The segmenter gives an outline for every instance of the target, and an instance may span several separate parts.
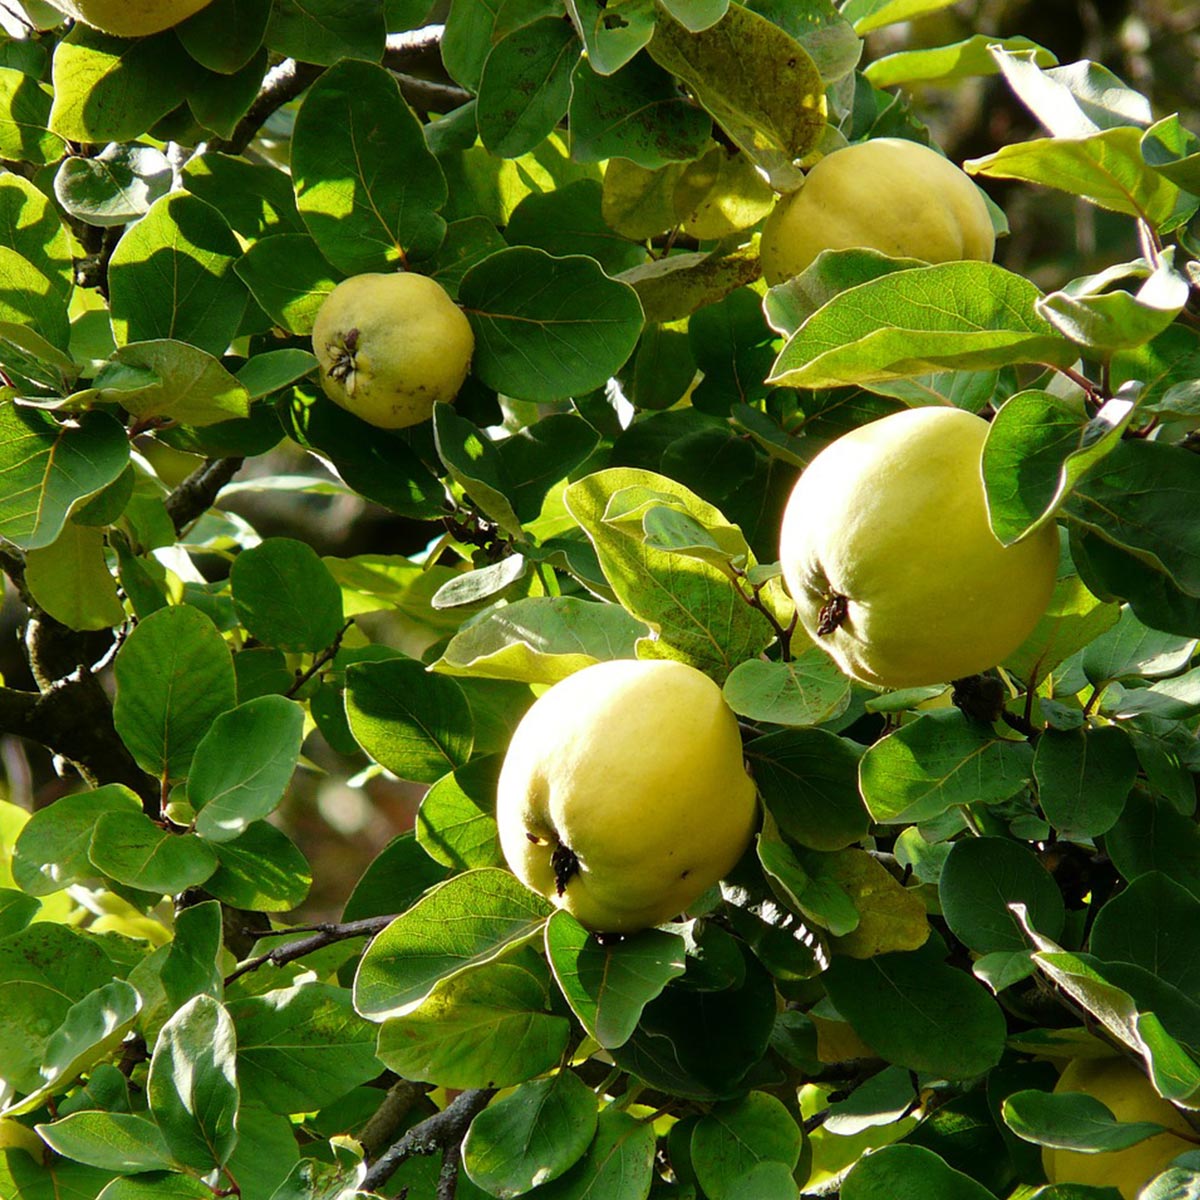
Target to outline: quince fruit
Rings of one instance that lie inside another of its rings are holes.
[[[1122,1122],[1153,1121],[1194,1140],[1186,1140],[1171,1132],[1161,1133],[1123,1150],[1094,1154],[1050,1148],[1043,1148],[1043,1166],[1050,1183],[1074,1183],[1118,1189],[1125,1200],[1134,1200],[1144,1185],[1164,1170],[1176,1156],[1197,1148],[1193,1131],[1179,1110],[1158,1094],[1138,1066],[1122,1058],[1073,1059],[1063,1071],[1054,1092],[1084,1092],[1101,1101]]]
[[[820,160],[808,173],[801,189],[780,198],[764,224],[760,244],[760,259],[767,284],[777,285],[801,273],[823,250],[866,247],[894,257],[916,258],[931,263],[964,260],[991,261],[996,238],[987,207],[977,187],[963,171],[934,150],[905,139],[877,138],[835,151]]]
[[[66,15],[103,32],[124,37],[138,37],[157,33],[177,25],[207,6],[212,0],[48,0],[54,7]]]
[[[501,846],[509,866],[524,883],[598,933],[627,933],[658,925],[677,916],[733,868],[751,840],[757,821],[756,787],[744,768],[739,727],[717,684],[695,668],[670,660],[620,660],[593,664],[554,684],[525,714],[511,740],[499,778],[497,812]]]
[[[430,418],[436,403],[453,401],[465,380],[474,348],[474,336],[467,318],[436,281],[420,274],[401,272],[392,274],[364,273],[344,280],[333,289],[320,308],[312,332],[313,349],[319,363],[321,385],[329,399],[373,426],[390,429],[412,426]]]
[[[960,679],[999,664],[1026,639],[1045,610],[1056,580],[1059,542],[1053,522],[1006,549],[994,535],[989,523],[980,463],[988,425],[982,418],[957,408],[925,407],[903,411],[858,427],[823,449],[808,465],[793,488],[781,525],[780,557],[783,576],[806,632],[854,680],[881,687],[910,688]]]

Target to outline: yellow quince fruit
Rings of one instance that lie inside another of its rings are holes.
[[[956,408],[926,407],[899,412],[859,427],[824,448],[803,471],[788,500],[781,527],[780,558],[784,578],[806,632],[851,678],[877,687],[908,688],[956,680],[999,664],[1026,639],[1045,610],[1056,580],[1059,542],[1053,522],[1006,548],[990,530],[980,460],[989,425],[980,417]]]
[[[436,280],[409,271],[389,274],[365,273],[344,280],[335,287],[320,307],[312,333],[313,352],[318,358],[322,388],[332,401],[370,424],[389,429],[411,426],[430,419],[435,404],[453,402],[466,377],[474,349],[474,336],[468,319]]]
[[[978,188],[962,170],[934,150],[906,139],[877,138],[835,151],[816,162],[799,190],[780,198],[764,224],[760,245],[760,259],[767,284],[777,285],[799,274],[825,249],[871,248],[893,257],[911,257],[930,263],[965,260],[991,261],[996,239],[987,206]]]
[[[207,6],[212,0],[48,0],[54,7],[66,15],[103,32],[124,37],[138,37],[157,33],[177,25]]]
[[[1073,1059],[1061,1075],[1054,1092],[1084,1092],[1101,1101],[1122,1122],[1153,1121],[1194,1140],[1186,1140],[1171,1132],[1161,1133],[1123,1150],[1094,1154],[1050,1148],[1042,1149],[1043,1166],[1050,1183],[1074,1183],[1118,1189],[1125,1200],[1135,1200],[1142,1187],[1166,1168],[1177,1155],[1198,1148],[1192,1128],[1179,1110],[1158,1094],[1144,1073],[1134,1064],[1123,1058]]]
[[[502,850],[511,869],[527,885],[598,932],[628,933],[670,921],[731,870],[749,844],[757,822],[756,787],[745,770],[738,724],[715,682],[691,666],[669,660],[620,660],[592,664],[552,686],[526,713],[512,737],[499,778],[497,816]]]

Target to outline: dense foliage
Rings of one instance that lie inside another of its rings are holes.
[[[896,24],[950,7],[936,0],[460,0],[216,0],[174,30],[122,39],[67,21],[41,0],[2,0],[0,61],[0,560],[24,650],[0,692],[8,800],[0,800],[0,1198],[326,1200],[356,1196],[774,1200],[839,1193],[847,1200],[1019,1200],[1046,1187],[1041,1147],[1110,1152],[1161,1132],[1051,1092],[1064,1059],[1120,1053],[1183,1113],[1200,1110],[1200,832],[1195,821],[1200,713],[1200,322],[1196,314],[1200,140],[1103,67],[984,29],[955,43],[879,52]],[[1026,644],[988,674],[902,692],[853,686],[797,628],[777,561],[780,512],[803,465],[840,434],[904,406],[961,406],[990,419],[982,469],[992,530],[1006,544],[1057,522],[1062,558],[1051,606]],[[492,817],[496,777],[510,734],[537,693],[590,663],[623,657],[675,657],[709,674],[739,718],[764,817],[750,853],[685,919],[621,939],[597,939],[506,870]],[[953,96],[986,79],[1041,127],[966,164],[994,197],[1067,195],[1127,253],[1037,277],[988,261],[929,263],[854,249],[823,254],[798,278],[767,289],[756,254],[763,219],[821,155],[876,136],[935,141],[913,97]],[[408,430],[379,430],[328,402],[317,383],[309,333],[324,298],[342,278],[402,268],[439,280],[471,321],[475,358],[459,399]],[[290,798],[325,775],[347,795],[399,780],[420,798],[414,824],[361,861],[329,860],[289,815]],[[1185,1161],[1143,1192],[1147,1200],[1194,1198],[1200,1177]],[[1046,1200],[1115,1200],[1113,1188],[1057,1186]]]

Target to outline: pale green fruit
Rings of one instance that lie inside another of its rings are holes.
[[[808,173],[802,188],[781,198],[766,220],[760,241],[760,259],[767,284],[776,285],[801,273],[823,250],[866,247],[894,257],[912,257],[931,263],[965,260],[991,261],[994,251],[994,231],[983,196],[964,172],[937,152],[905,139],[879,138],[840,149],[821,159]]]
[[[1143,1185],[1163,1171],[1178,1154],[1198,1149],[1197,1144],[1166,1131],[1123,1150],[1096,1154],[1045,1148],[1042,1153],[1043,1165],[1050,1183],[1074,1183],[1118,1189],[1125,1200],[1135,1200]],[[1061,1075],[1054,1092],[1085,1092],[1103,1103],[1120,1122],[1149,1121],[1194,1137],[1193,1130],[1180,1111],[1157,1093],[1144,1073],[1133,1063],[1123,1058],[1073,1059]]]
[[[324,301],[313,326],[312,345],[319,362],[321,386],[332,401],[374,426],[391,429],[412,426],[430,418],[435,404],[453,402],[465,379],[474,349],[474,337],[467,318],[436,281],[420,274],[400,272],[391,274],[363,273],[339,283]]]
[[[906,410],[858,427],[822,450],[801,474],[788,501],[781,528],[780,557],[784,578],[806,632],[851,678],[880,687],[907,688],[956,680],[999,664],[1029,636],[1049,601],[1057,575],[1058,539],[1053,522],[1006,549],[990,530],[981,471],[981,453],[989,426],[982,418],[958,409],[929,407]]]
[[[523,882],[595,931],[627,933],[660,924],[677,916],[732,868],[749,845],[757,820],[756,786],[745,771],[739,727],[718,686],[700,671],[679,662],[664,660],[619,660],[590,665],[552,686],[527,712],[511,739],[499,780],[497,814],[502,849],[509,866]]]
[[[136,37],[154,34],[175,26],[207,6],[212,0],[48,0],[51,4],[61,12],[103,32],[124,37]]]

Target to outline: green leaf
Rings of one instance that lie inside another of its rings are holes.
[[[859,782],[862,796],[874,820],[886,823],[909,823],[929,820],[958,805],[1005,800],[1021,789],[1032,777],[1033,750],[1025,741],[1011,741],[995,733],[990,727],[973,722],[956,710],[926,713],[871,745],[860,760]]]
[[[90,860],[99,872],[128,886],[163,895],[177,895],[204,882],[215,870],[217,860],[212,848],[194,835],[168,832],[142,813],[116,811],[104,814],[96,823],[89,851]]]
[[[0,244],[14,250],[46,277],[63,297],[69,297],[74,281],[71,239],[50,199],[21,175],[7,173],[0,177]]]
[[[5,66],[0,68],[0,158],[42,165],[59,161],[66,149],[63,138],[49,129],[54,90],[21,71]]]
[[[1082,657],[1082,667],[1090,683],[1097,686],[1128,677],[1160,678],[1175,675],[1187,666],[1196,648],[1196,638],[1161,632],[1149,627],[1139,620],[1131,609],[1123,608],[1116,623],[1105,633],[1088,644]]]
[[[1088,356],[1108,360],[1116,351],[1130,350],[1149,342],[1172,325],[1189,297],[1189,283],[1173,267],[1173,250],[1167,250],[1152,273],[1141,262],[1111,268],[1097,275],[1075,280],[1037,302],[1036,308],[1054,327],[1082,347]],[[1144,279],[1135,294],[1117,285],[1127,279]]]
[[[430,783],[468,762],[474,742],[473,718],[463,690],[452,678],[430,674],[422,664],[412,659],[396,659],[354,664],[346,671],[346,711],[354,738],[370,756],[401,778]]]
[[[175,781],[187,776],[196,747],[215,718],[236,704],[234,669],[229,649],[209,618],[190,606],[171,606],[150,614],[140,622],[121,647],[115,662],[116,695],[113,714],[116,730],[140,766],[154,777]]]
[[[1200,895],[1200,831],[1190,814],[1181,813],[1166,800],[1149,795],[1138,788],[1130,793],[1120,818],[1104,839],[1105,848],[1123,878],[1131,881],[1151,871],[1159,871],[1186,887],[1195,895]]]
[[[196,995],[203,993],[219,999],[223,990],[223,978],[220,963],[223,935],[221,906],[213,900],[206,900],[181,910],[175,918],[174,933],[160,972],[164,993],[172,1011],[180,1007]]]
[[[39,1069],[43,1084],[17,1104],[10,1104],[3,1110],[11,1117],[41,1108],[53,1095],[68,1092],[79,1075],[113,1052],[131,1029],[142,1005],[138,992],[123,980],[114,979],[89,993],[73,1004],[46,1043]],[[92,1165],[103,1166],[107,1164],[84,1159]]]
[[[1175,185],[1147,164],[1141,153],[1142,129],[1118,126],[1085,136],[1041,138],[1007,145],[992,154],[963,162],[964,169],[971,173],[1030,182],[1064,191],[1105,209],[1144,220],[1156,228],[1166,222],[1174,212],[1179,193]]]
[[[332,645],[343,626],[341,590],[323,562],[309,544],[290,538],[275,537],[237,555],[230,573],[233,601],[240,622],[259,642],[291,652],[318,652]]]
[[[566,506],[595,546],[604,573],[624,608],[655,631],[657,638],[638,641],[639,653],[680,658],[722,680],[739,663],[760,653],[774,636],[766,620],[740,597],[727,573],[699,558],[657,548],[644,533],[641,516],[646,507],[664,506],[682,511],[721,542],[745,545],[740,533],[714,508],[671,479],[651,472],[626,468],[612,468],[588,476],[568,486],[565,495]]]
[[[369,917],[390,915],[405,912],[424,892],[446,879],[447,871],[443,864],[435,862],[418,844],[412,830],[394,837],[366,868],[347,901],[342,916],[343,921],[351,921]]]
[[[162,418],[195,426],[205,426],[245,417],[249,414],[249,394],[214,356],[187,343],[170,338],[129,344],[118,349],[96,378],[93,387],[74,396],[77,403],[96,401],[119,404],[138,418]]]
[[[955,936],[970,949],[981,953],[1028,950],[1028,940],[1008,907],[1012,903],[1023,903],[1037,927],[1056,939],[1061,934],[1065,921],[1064,903],[1056,881],[1030,850],[1018,842],[996,837],[980,837],[954,842],[943,865],[938,892],[946,922]]]
[[[297,203],[304,224],[327,260],[347,275],[386,270],[431,256],[445,235],[445,222],[437,213],[447,199],[447,185],[438,162],[427,149],[419,121],[402,97],[395,79],[382,67],[348,58],[331,67],[310,87],[297,114],[291,156]]]
[[[837,1010],[880,1056],[892,1064],[950,1079],[969,1079],[997,1065],[1004,1049],[1006,1030],[1003,1012],[978,981],[940,961],[945,948],[932,936],[923,948],[914,952],[886,954],[866,959],[835,957],[822,979]],[[903,996],[905,1004],[897,1005],[896,996]]]
[[[303,62],[328,66],[347,58],[377,62],[384,52],[386,35],[383,0],[357,0],[349,6],[339,0],[278,0],[273,4],[265,38],[266,45],[280,55]]]
[[[661,10],[648,52],[660,65],[681,79],[726,133],[768,177],[777,190],[791,190],[800,180],[794,164],[815,146],[825,125],[826,107],[822,80],[814,62],[802,45],[778,25],[741,4],[731,3],[725,16],[713,26],[694,33]],[[755,70],[748,74],[742,67],[747,60],[755,62]]]
[[[47,413],[0,400],[0,468],[6,481],[0,501],[0,534],[25,551],[51,545],[58,537],[71,513],[85,500],[116,480],[129,464],[129,443],[123,426],[108,413],[94,412],[61,424]]]
[[[452,637],[433,667],[442,674],[478,676],[534,683],[554,683],[584,667],[600,661],[635,657],[635,642],[649,633],[646,626],[617,604],[600,603],[572,597],[528,597],[491,608]]]
[[[572,156],[578,162],[600,162],[619,156],[651,170],[676,161],[688,162],[700,155],[711,134],[711,118],[681,93],[671,77],[646,56],[639,56],[610,76],[596,73],[589,60],[581,60],[573,71],[569,115]]]
[[[402,515],[422,520],[446,514],[445,489],[402,436],[370,426],[321,396],[315,397],[296,389],[281,413],[284,429],[298,444],[328,462],[346,483],[364,497]]]
[[[1036,313],[1034,305],[1042,294],[1026,279],[989,263],[953,262],[896,271],[841,292],[805,321],[780,353],[768,382],[807,389],[859,385],[950,369],[983,370],[1023,362],[1070,365],[1079,351]]]
[[[49,115],[49,127],[59,136],[72,142],[99,143],[131,141],[183,102],[197,75],[190,59],[170,32],[133,40],[108,36],[77,21],[55,48],[53,63],[53,106]]]
[[[265,34],[272,7],[270,0],[216,0],[174,28],[177,35],[191,57],[211,71],[232,74],[245,66],[259,49]]]
[[[782,1102],[766,1092],[752,1090],[744,1097],[716,1105],[697,1122],[691,1136],[691,1163],[706,1195],[716,1200],[725,1200],[738,1181],[761,1162],[780,1162],[790,1171],[795,1169],[799,1161],[802,1142],[801,1130]]]
[[[922,1147],[913,1145],[890,1145],[874,1151],[863,1157],[846,1178],[840,1192],[841,1200],[939,1200],[985,1200],[991,1193],[973,1179],[950,1167],[938,1155]]]
[[[1186,520],[1186,512],[1200,490],[1200,459],[1177,446],[1142,439],[1122,442],[1077,485],[1064,510],[1073,519],[1167,577],[1187,596],[1200,596],[1200,541],[1193,523]]]
[[[477,120],[480,139],[490,153],[502,158],[515,158],[536,148],[564,117],[571,94],[572,69],[579,57],[579,45],[572,27],[560,17],[545,17],[515,29],[495,43],[485,60],[478,88]]]
[[[582,395],[602,386],[624,363],[634,349],[643,324],[641,305],[630,286],[607,277],[594,260],[578,254],[557,259],[533,247],[512,247],[489,256],[465,273],[458,294],[476,337],[473,371],[486,385],[517,399],[547,401]]]
[[[739,289],[753,283],[761,274],[758,256],[745,247],[724,254],[719,247],[712,251],[683,252],[658,259],[623,272],[620,278],[635,289],[648,322],[671,322],[683,319]]]
[[[589,63],[596,72],[603,75],[612,74],[626,64],[648,43],[654,32],[655,20],[654,0],[628,0],[620,6],[620,21],[613,21],[605,0],[566,0],[566,8],[584,43]]]
[[[459,870],[504,865],[498,844],[496,819],[494,815],[496,787],[502,756],[493,755],[476,759],[441,778],[424,795],[417,815],[416,834],[418,842],[430,857],[447,866]]]
[[[1165,1131],[1165,1127],[1153,1121],[1124,1122],[1116,1119],[1110,1109],[1095,1097],[1082,1092],[1049,1093],[1030,1089],[1011,1094],[1003,1103],[1002,1110],[1005,1124],[1025,1141],[1058,1149],[1088,1153],[1108,1153],[1128,1148]]]
[[[918,891],[904,886],[879,862],[865,850],[848,848],[829,854],[804,854],[802,860],[820,885],[837,887],[852,903],[860,918],[854,929],[834,935],[829,942],[835,953],[856,958],[869,958],[882,953],[918,949],[929,939],[930,927],[924,901]]]
[[[506,871],[489,868],[465,872],[430,890],[372,941],[360,962],[353,990],[356,1010],[370,1020],[381,1021],[415,1010],[433,991],[438,982],[495,959],[513,945],[537,935],[553,909],[545,900],[528,890]]]
[[[250,825],[242,835],[233,841],[214,844],[219,866],[205,883],[205,890],[224,903],[246,911],[276,912],[293,910],[303,902],[312,883],[311,869],[303,854],[285,833],[265,821],[257,821]]]
[[[243,251],[223,216],[207,202],[181,191],[160,198],[122,237],[111,259],[109,274],[113,328],[118,344],[166,339],[187,342],[214,355],[222,355],[239,328],[246,300],[246,289],[232,268]]]
[[[1117,622],[1121,611],[1118,605],[1103,603],[1087,589],[1078,576],[1070,575],[1058,580],[1048,606],[1033,631],[1019,648],[1005,660],[1004,666],[1032,689],[1057,667],[1085,647]]]
[[[1140,966],[1194,999],[1200,999],[1200,967],[1195,959],[1200,901],[1190,891],[1163,873],[1152,871],[1138,877],[1101,909],[1093,926],[1090,944],[1091,951],[1100,959]]]
[[[462,1146],[463,1165],[470,1180],[490,1195],[505,1198],[523,1195],[537,1186],[555,1180],[580,1159],[591,1144],[597,1125],[597,1100],[593,1092],[569,1069],[546,1078],[521,1084],[511,1093],[495,1100],[473,1119]]]
[[[40,1136],[57,1153],[92,1166],[125,1174],[173,1168],[173,1159],[162,1135],[155,1123],[143,1116],[118,1112],[82,1111],[73,1113],[59,1120],[37,1126]]]
[[[995,75],[1001,68],[989,48],[999,46],[1008,52],[1031,51],[1034,62],[1041,66],[1052,66],[1058,61],[1051,51],[1020,35],[1000,39],[980,32],[963,41],[926,49],[902,50],[875,59],[864,68],[863,75],[874,87],[882,89],[916,83],[948,83],[967,78]]]
[[[39,900],[16,889],[4,887],[0,889],[0,940],[26,928],[38,914],[42,907]]]
[[[381,1069],[375,1054],[376,1028],[354,1012],[349,991],[326,983],[307,981],[229,1003],[228,1012],[236,1033],[242,1097],[281,1114],[321,1109],[355,1087],[374,1078]]]
[[[310,333],[321,306],[338,281],[336,275],[310,236],[303,233],[275,233],[255,242],[235,264],[235,270],[261,308],[284,330],[302,336]]]
[[[151,1058],[147,1088],[150,1108],[174,1157],[182,1164],[204,1172],[226,1163],[237,1142],[236,1118],[239,1100],[235,1066],[236,1044],[234,1026],[227,1011],[214,998],[200,994],[175,1013],[160,1031]]]
[[[652,1086],[679,1096],[707,1101],[734,1097],[747,1091],[744,1081],[765,1053],[775,1021],[775,987],[769,974],[753,960],[746,957],[744,975],[736,985],[717,991],[695,991],[682,980],[668,987],[645,1008],[631,1038],[612,1052],[615,1063]],[[713,1038],[713,1030],[722,1030],[720,1039]]]
[[[726,680],[723,689],[726,701],[735,712],[752,720],[790,726],[818,725],[835,718],[845,711],[850,699],[850,682],[826,653],[815,648],[808,648],[795,658],[785,662],[750,659],[738,665]]]
[[[296,765],[303,737],[304,713],[300,705],[284,697],[267,695],[247,702],[218,715],[196,749],[188,782],[188,800],[197,813],[195,828],[209,842],[228,842],[240,836],[251,823],[271,814],[282,798]]]
[[[827,731],[815,729],[781,730],[752,740],[745,751],[765,805],[786,836],[797,843],[819,850],[836,850],[861,839],[868,829],[868,815],[859,794],[858,781],[861,753],[860,747]]]
[[[69,521],[57,539],[49,546],[29,551],[26,556],[25,583],[34,599],[48,614],[69,628],[79,630],[102,630],[124,622],[125,612],[105,556],[105,537],[101,530],[87,528]]]
[[[664,987],[686,970],[681,936],[665,930],[645,930],[616,944],[601,944],[567,912],[556,912],[546,926],[545,939],[546,953],[561,991],[585,1029],[605,1049],[622,1046],[632,1035],[646,1005],[661,993]]]
[[[984,485],[992,530],[1003,544],[1010,545],[1051,519],[1082,475],[1116,446],[1132,414],[1132,406],[1122,402],[1088,422],[1080,405],[1041,391],[1025,391],[1006,401],[990,425],[982,459]]]
[[[1137,756],[1125,730],[1110,724],[1100,728],[1083,728],[1073,731],[1044,730],[1037,743],[1033,767],[1041,807],[1047,819],[1065,838],[1094,837],[1107,832],[1117,822],[1138,772]],[[1038,922],[1035,915],[1035,925],[1050,936],[1058,936]]]
[[[640,1200],[647,1195],[652,1181],[656,1138],[653,1126],[610,1107],[599,1114],[595,1137],[585,1156],[564,1174],[539,1188],[539,1200],[585,1200],[602,1195],[607,1200]]]
[[[96,871],[88,857],[92,829],[106,812],[142,812],[142,802],[123,784],[109,784],[91,791],[79,792],[60,797],[31,816],[18,836],[12,852],[12,876],[18,887],[31,896],[49,895],[84,880],[95,877]]]
[[[595,179],[579,179],[547,193],[532,193],[524,197],[513,211],[504,232],[504,238],[509,245],[523,245],[539,248],[556,257],[583,252],[596,259],[606,274],[613,275],[646,261],[648,257],[644,246],[615,234],[603,215],[603,186]],[[500,247],[489,246],[488,253]]]
[[[1200,196],[1200,139],[1181,125],[1178,114],[1172,114],[1155,122],[1142,136],[1142,155],[1148,163],[1183,190]]]
[[[398,1017],[385,1020],[379,1030],[378,1053],[381,1062],[404,1077],[456,1088],[511,1086],[541,1074],[560,1062],[570,1038],[570,1022],[563,1016],[549,1012],[549,974],[540,958],[534,955],[514,961],[488,963],[440,981],[418,1007]]]
[[[66,1019],[75,1003],[84,999],[90,992],[111,982],[114,965],[93,937],[52,922],[36,922],[0,942],[0,1076],[20,1092],[32,1093],[46,1082],[39,1072],[50,1039]]]
[[[853,901],[837,880],[831,868],[839,857],[834,853],[804,853],[763,833],[757,837],[757,851],[760,863],[772,889],[784,899],[788,906],[810,924],[827,930],[834,936],[843,937],[854,931],[860,923],[860,914]]]

